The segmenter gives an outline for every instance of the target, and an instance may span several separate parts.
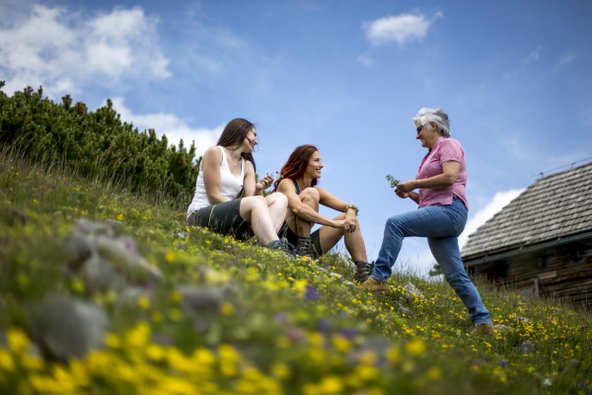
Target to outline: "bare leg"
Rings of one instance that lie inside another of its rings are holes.
[[[344,236],[344,240],[346,248],[352,258],[353,262],[368,262],[367,254],[362,234],[360,228],[359,223],[355,231],[350,233],[346,232]]]
[[[268,246],[273,241],[278,239],[277,232],[274,225],[267,202],[263,196],[250,196],[242,199],[240,205],[240,216],[249,222],[254,233],[257,238],[259,244],[263,246]]]
[[[301,192],[300,196],[302,203],[310,207],[318,212],[319,208],[320,194],[316,189],[312,188],[307,188]],[[299,237],[310,237],[311,229],[314,223],[304,220],[300,218],[295,218],[296,226],[296,232]]]
[[[368,260],[364,242],[359,225],[354,232],[345,232],[344,229],[338,228],[334,228],[327,226],[320,227],[319,234],[320,240],[323,251],[328,251],[336,245],[343,236],[344,238],[345,246],[351,257],[354,262],[367,262]],[[345,218],[345,214],[341,214],[334,219],[341,219]]]
[[[284,194],[278,193],[273,193],[265,197],[268,206],[271,219],[274,225],[276,235],[280,230],[286,217],[288,202],[287,198]]]

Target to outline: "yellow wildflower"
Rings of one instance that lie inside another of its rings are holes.
[[[155,388],[153,393],[158,394],[183,395],[192,395],[201,393],[192,383],[186,380],[172,376],[168,376],[164,378],[164,380],[159,382],[157,388]]]
[[[412,355],[416,356],[420,356],[424,354],[426,350],[426,345],[425,343],[422,339],[416,338],[407,343],[406,348],[407,352],[408,352]]]
[[[14,362],[12,357],[10,353],[9,353],[3,349],[0,349],[0,370],[12,372],[14,368]]]
[[[327,376],[320,382],[319,387],[320,393],[325,394],[341,394],[343,391],[343,384],[339,377],[335,376]]]
[[[231,303],[225,302],[221,304],[220,309],[221,313],[226,316],[232,316],[235,314],[235,310],[234,306]]]
[[[164,258],[167,263],[171,263],[175,261],[176,257],[176,255],[174,251],[172,250],[167,250],[165,254]]]
[[[341,335],[336,335],[332,337],[332,342],[334,347],[339,351],[344,353],[349,351],[352,347],[351,343],[348,339]]]
[[[146,349],[146,356],[150,359],[156,362],[159,362],[163,360],[165,353],[161,345],[155,344],[149,344]]]
[[[28,348],[30,342],[26,334],[22,330],[16,329],[10,329],[7,334],[8,347],[12,352],[17,353],[22,352]]]
[[[401,360],[401,350],[399,347],[393,346],[394,347],[390,347],[387,351],[386,356],[389,362],[394,363],[399,363]]]
[[[379,376],[379,371],[373,366],[369,366],[359,365],[361,366],[357,366],[354,373],[357,378],[362,381],[369,381],[377,379]]]
[[[169,293],[169,300],[174,303],[179,303],[182,299],[182,295],[179,291],[175,290],[174,290]]]
[[[309,334],[309,342],[311,346],[320,348],[325,346],[324,345],[325,339],[323,335],[321,333],[317,332],[313,332]]]
[[[148,324],[144,322],[138,323],[138,325],[127,332],[126,336],[128,344],[134,347],[141,347],[145,345],[148,341],[150,336],[150,328]]]
[[[158,323],[162,322],[163,318],[162,313],[158,311],[153,311],[151,315],[151,318],[154,323]]]
[[[292,288],[299,296],[303,296],[306,291],[307,286],[307,282],[305,279],[302,279],[294,281]]]
[[[76,293],[82,293],[85,291],[85,287],[84,283],[81,279],[77,278],[75,278],[71,283],[71,289]]]
[[[426,376],[427,378],[431,380],[437,380],[441,378],[442,376],[442,372],[440,368],[436,367],[432,367],[427,371]]]
[[[236,376],[238,368],[238,363],[240,360],[240,356],[236,350],[230,345],[223,344],[218,347],[219,356],[220,360],[219,361],[220,368],[222,375],[227,376]]]
[[[112,333],[106,333],[104,341],[105,345],[111,348],[118,349],[121,345],[121,343],[119,338],[116,334]]]
[[[288,379],[290,374],[290,370],[288,366],[284,363],[280,362],[276,362],[273,366],[272,364],[271,371],[272,375],[282,380],[284,380]]]
[[[209,349],[205,348],[200,348],[195,350],[192,356],[193,361],[198,365],[203,366],[211,366],[216,362],[216,357]]]
[[[169,365],[174,369],[180,372],[190,373],[194,371],[196,367],[191,362],[190,358],[186,357],[181,351],[173,347],[169,347],[166,351],[166,357]]]
[[[138,307],[143,310],[148,310],[151,306],[150,300],[145,296],[140,296],[137,301]]]
[[[206,272],[205,277],[206,282],[210,284],[219,285],[227,283],[229,280],[229,275],[226,273],[219,272],[214,270],[210,270]]]

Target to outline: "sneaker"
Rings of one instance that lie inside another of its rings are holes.
[[[313,259],[317,259],[318,255],[316,250],[312,242],[311,238],[299,237],[295,250],[295,254],[298,256],[307,256]]]
[[[289,242],[282,240],[278,239],[273,241],[268,245],[268,248],[275,250],[281,251],[290,256],[290,257],[294,257],[295,255],[294,248]]]
[[[495,333],[493,324],[476,324],[471,331],[471,335],[474,336],[485,336],[492,335]]]
[[[390,292],[390,288],[388,284],[385,282],[381,282],[377,280],[372,277],[368,277],[364,282],[360,284],[360,287],[364,289],[369,292]]]
[[[356,272],[353,279],[359,283],[362,283],[366,281],[370,276],[372,272],[374,265],[374,263],[370,263],[362,261],[360,262],[355,262],[356,268]]]

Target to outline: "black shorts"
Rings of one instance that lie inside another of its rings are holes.
[[[298,235],[290,229],[285,221],[278,235],[281,238],[286,238],[288,242],[294,246],[296,246],[298,242]],[[319,231],[318,229],[312,233],[310,237],[313,245],[315,249],[319,256],[324,254],[324,250],[323,252],[320,241]]]
[[[254,235],[249,223],[240,216],[240,203],[242,199],[234,199],[229,201],[205,207],[191,213],[186,222],[190,226],[206,227],[212,231],[220,234],[231,235],[238,240],[246,240]]]

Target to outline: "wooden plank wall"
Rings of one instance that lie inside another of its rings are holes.
[[[558,247],[553,247],[546,250],[521,256],[517,256],[479,268],[479,266],[470,268],[478,275],[484,275],[497,284],[507,286],[525,294],[531,294],[550,297],[568,301],[577,306],[592,310],[592,239]]]

